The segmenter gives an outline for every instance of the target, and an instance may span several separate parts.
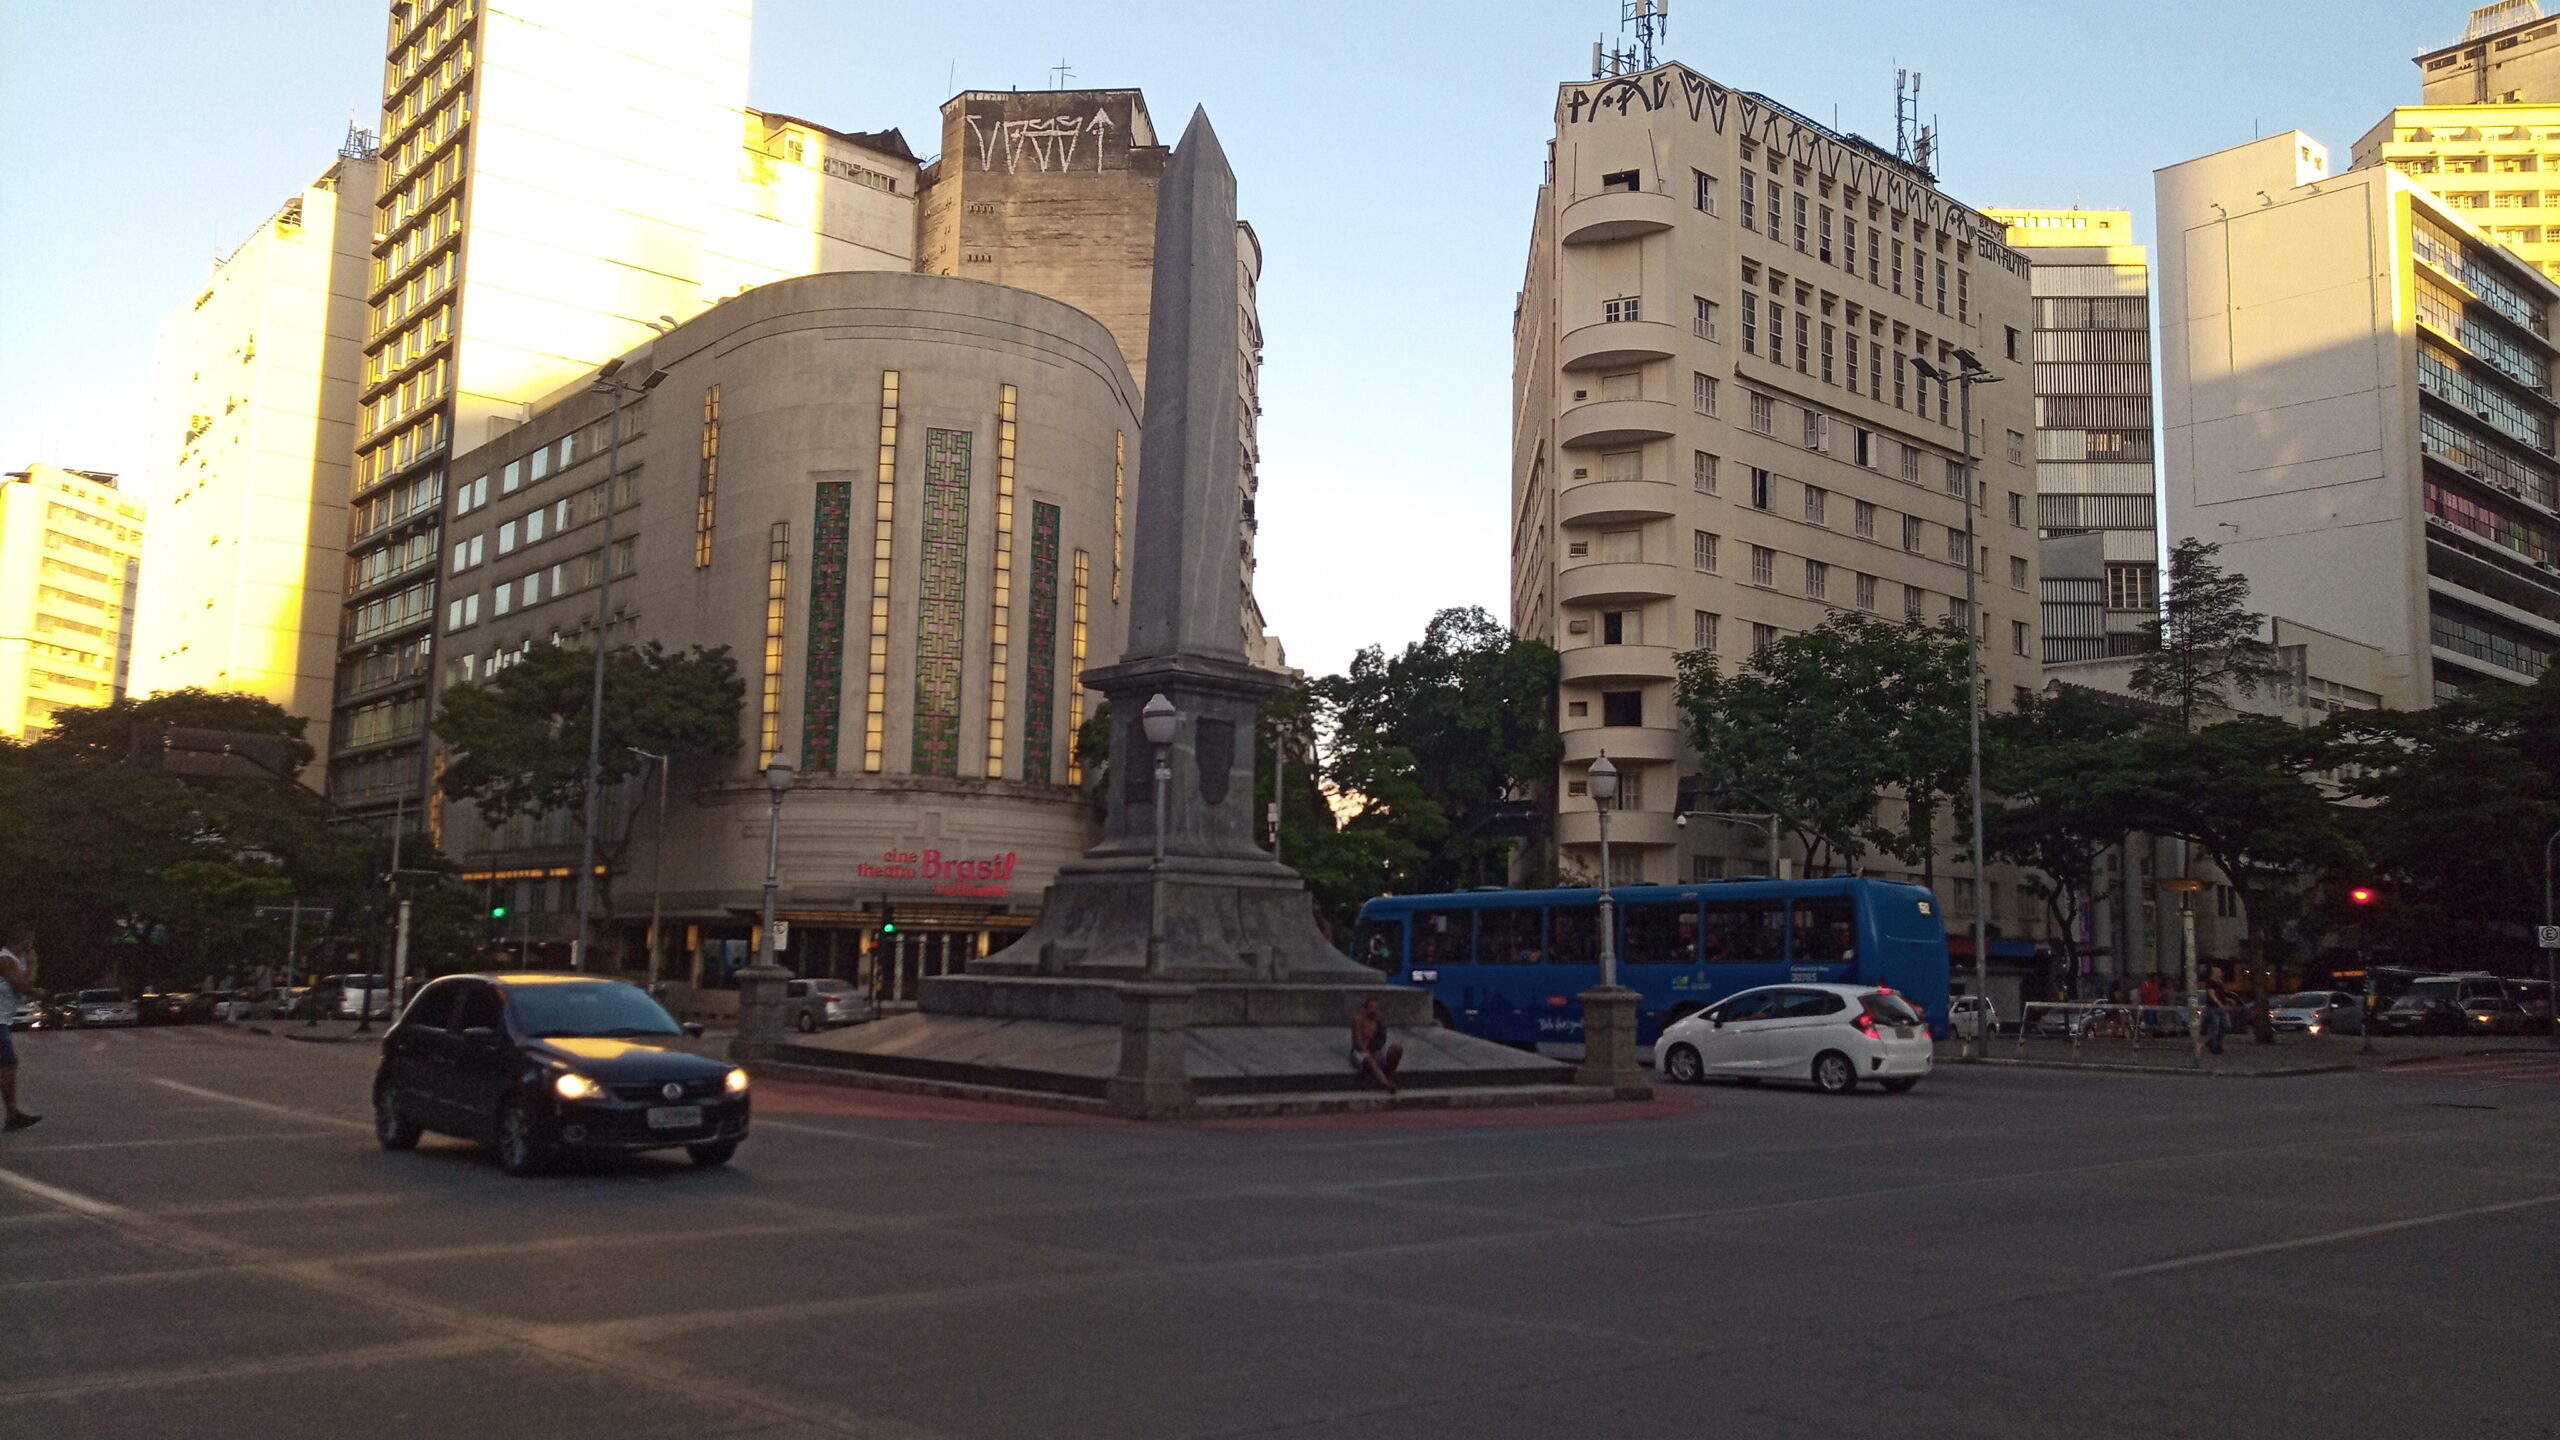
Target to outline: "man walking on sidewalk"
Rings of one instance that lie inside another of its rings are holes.
[[[35,949],[32,929],[22,924],[10,926],[0,950],[0,1104],[5,1104],[5,1121],[0,1123],[0,1129],[18,1131],[38,1123],[41,1117],[22,1111],[17,1100],[17,1059],[9,1026],[23,995],[32,998]]]

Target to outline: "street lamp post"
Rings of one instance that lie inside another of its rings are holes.
[[[2546,994],[2553,1009],[2553,1043],[2560,1046],[2560,948],[2545,948],[2547,979],[2550,987]],[[2554,918],[2553,890],[2553,849],[2560,844],[2560,831],[2556,831],[2546,842],[2544,858],[2545,884],[2544,926],[2549,927],[2560,922]]]
[[[614,530],[623,408],[627,396],[646,393],[664,380],[667,372],[656,368],[635,383],[617,378],[623,362],[618,358],[603,365],[591,389],[611,396],[607,474],[603,483],[604,501],[590,693],[590,717],[581,821],[580,861],[577,872],[577,927],[572,949],[572,970],[587,969],[591,918],[595,894],[595,857],[601,788],[601,755],[607,644],[612,583]]]
[[[1974,888],[1974,987],[1977,995],[1988,1007],[1987,925],[1988,899],[1983,820],[1983,770],[1981,736],[1983,700],[1982,621],[1978,604],[1978,573],[1982,562],[1975,521],[1979,501],[1970,399],[1975,385],[1999,382],[1969,350],[1956,350],[1959,367],[1952,375],[1921,359],[1913,362],[1918,372],[1942,385],[1954,383],[1960,397],[1965,551],[1965,602],[1968,655],[1968,734],[1971,810],[1971,856]],[[1988,1058],[1990,1011],[1984,1010],[1970,1050],[1976,1060]]]
[[[1614,906],[1609,841],[1609,816],[1618,792],[1618,772],[1603,750],[1588,771],[1588,788],[1597,812],[1601,868],[1601,883],[1598,903],[1599,955],[1602,987],[1614,989],[1617,985],[1617,968],[1614,938]]]
[[[1149,874],[1150,914],[1146,968],[1150,977],[1161,973],[1163,957],[1162,871],[1167,841],[1167,812],[1171,774],[1168,751],[1178,732],[1180,713],[1167,697],[1159,692],[1148,701],[1141,714],[1141,729],[1153,752],[1153,848]]]
[[[779,877],[779,822],[784,798],[792,784],[796,768],[787,754],[775,753],[766,765],[765,778],[769,792],[768,861],[762,896],[762,921],[755,963],[740,975],[739,1028],[733,1047],[733,1059],[769,1059],[781,1039],[783,989],[790,975],[775,963],[775,932]]]
[[[652,906],[647,938],[648,949],[646,974],[649,990],[655,995],[660,978],[660,945],[663,887],[663,861],[667,843],[666,816],[669,756],[634,747],[632,753],[655,763],[658,769],[656,824],[653,841]]]

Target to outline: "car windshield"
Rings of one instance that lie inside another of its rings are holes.
[[[1900,996],[1879,992],[1861,997],[1866,1013],[1886,1023],[1907,1025],[1920,1023],[1920,1017]]]
[[[517,1031],[528,1038],[670,1036],[682,1031],[665,1009],[638,987],[614,981],[554,982],[508,986],[508,999]]]
[[[2279,1009],[2305,1009],[2324,1008],[2329,1001],[2325,993],[2305,992],[2280,996],[2272,1003]]]
[[[2391,1008],[2413,1010],[2428,1008],[2445,997],[2440,994],[2429,994],[2412,991],[2397,998]]]
[[[122,999],[120,992],[109,989],[94,989],[80,992],[77,1003],[90,1004],[113,1004],[120,1003]]]

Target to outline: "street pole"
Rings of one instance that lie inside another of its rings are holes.
[[[2560,1046],[2560,948],[2545,949],[2548,990],[2547,997],[2552,1006],[2553,1043]],[[2560,843],[2560,831],[2556,831],[2546,842],[2544,859],[2545,881],[2544,925],[2548,927],[2560,921],[2555,921],[2553,899],[2553,848]]]
[[[770,794],[768,834],[768,862],[763,894],[762,919],[756,962],[739,975],[739,1025],[730,1053],[735,1060],[769,1060],[780,1044],[783,1002],[790,973],[775,963],[779,868],[779,821],[784,798],[797,770],[788,754],[775,753],[768,761],[765,776]]]
[[[770,785],[768,865],[764,881],[762,901],[762,926],[759,939],[757,965],[770,968],[774,963],[774,931],[778,894],[779,818],[787,785],[786,781]],[[787,757],[777,756],[768,769],[787,775],[793,767]]]
[[[603,517],[599,554],[598,595],[593,637],[588,738],[581,819],[581,842],[577,884],[577,927],[572,947],[571,969],[581,971],[587,968],[590,923],[595,894],[595,862],[597,814],[601,801],[601,747],[613,563],[613,546],[623,407],[626,394],[647,392],[663,380],[666,372],[656,369],[635,385],[614,378],[622,363],[618,358],[602,368],[593,388],[611,395],[607,473],[603,483]]]
[[[1609,837],[1609,814],[1617,794],[1617,771],[1603,749],[1593,764],[1588,777],[1588,787],[1596,808],[1602,874],[1598,902],[1600,985],[1605,989],[1617,988],[1617,967],[1614,940],[1614,906]]]
[[[404,898],[398,904],[391,993],[395,1010],[406,979],[410,933],[411,902]]]
[[[288,962],[286,989],[290,991],[292,979],[299,974],[298,943],[299,919],[303,904],[297,897],[292,904],[289,923]],[[317,988],[315,983],[305,994],[309,1003],[307,1027],[317,1028]]]
[[[1170,781],[1169,748],[1178,733],[1180,713],[1168,698],[1160,693],[1153,695],[1141,712],[1141,731],[1154,751],[1153,849],[1149,872],[1150,916],[1145,970],[1151,977],[1161,974],[1163,961],[1162,872],[1167,842],[1167,814]]]
[[[396,898],[398,892],[401,852],[405,828],[405,795],[396,795],[391,864],[386,880],[389,893]],[[374,975],[368,964],[363,995],[359,1003],[359,1021],[355,1034],[369,1034],[371,1014],[375,999]],[[395,954],[405,946],[406,904],[402,901],[394,939]],[[397,993],[396,983],[391,998],[391,1006],[396,1009]]]
[[[1960,399],[1966,583],[1965,600],[1968,659],[1968,736],[1971,808],[1971,855],[1974,885],[1974,989],[1986,1007],[1989,1003],[1987,951],[1988,897],[1984,836],[1983,768],[1981,738],[1983,698],[1982,623],[1978,600],[1978,573],[1983,562],[1975,522],[1978,486],[1972,427],[1971,394],[1977,384],[1997,382],[1968,351],[1957,351],[1960,370],[1952,376],[1925,361],[1915,361],[1916,368],[1942,385],[1955,381]],[[1991,1024],[1988,1008],[1971,1046],[1973,1059],[1987,1059]]]
[[[652,995],[656,993],[661,974],[660,954],[663,889],[663,861],[667,843],[666,820],[669,756],[631,747],[634,753],[655,762],[659,770],[656,822],[653,844],[652,904],[648,931],[647,982]]]
[[[1271,851],[1275,863],[1281,860],[1281,827],[1285,786],[1286,756],[1286,724],[1275,724],[1273,787],[1269,816],[1271,831]]]

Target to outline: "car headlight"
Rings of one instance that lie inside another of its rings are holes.
[[[563,1100],[582,1101],[604,1098],[606,1089],[588,1077],[575,1072],[564,1072],[555,1079],[553,1089]]]
[[[724,1084],[726,1092],[733,1096],[746,1094],[749,1087],[749,1075],[744,1069],[732,1069],[726,1075]]]

